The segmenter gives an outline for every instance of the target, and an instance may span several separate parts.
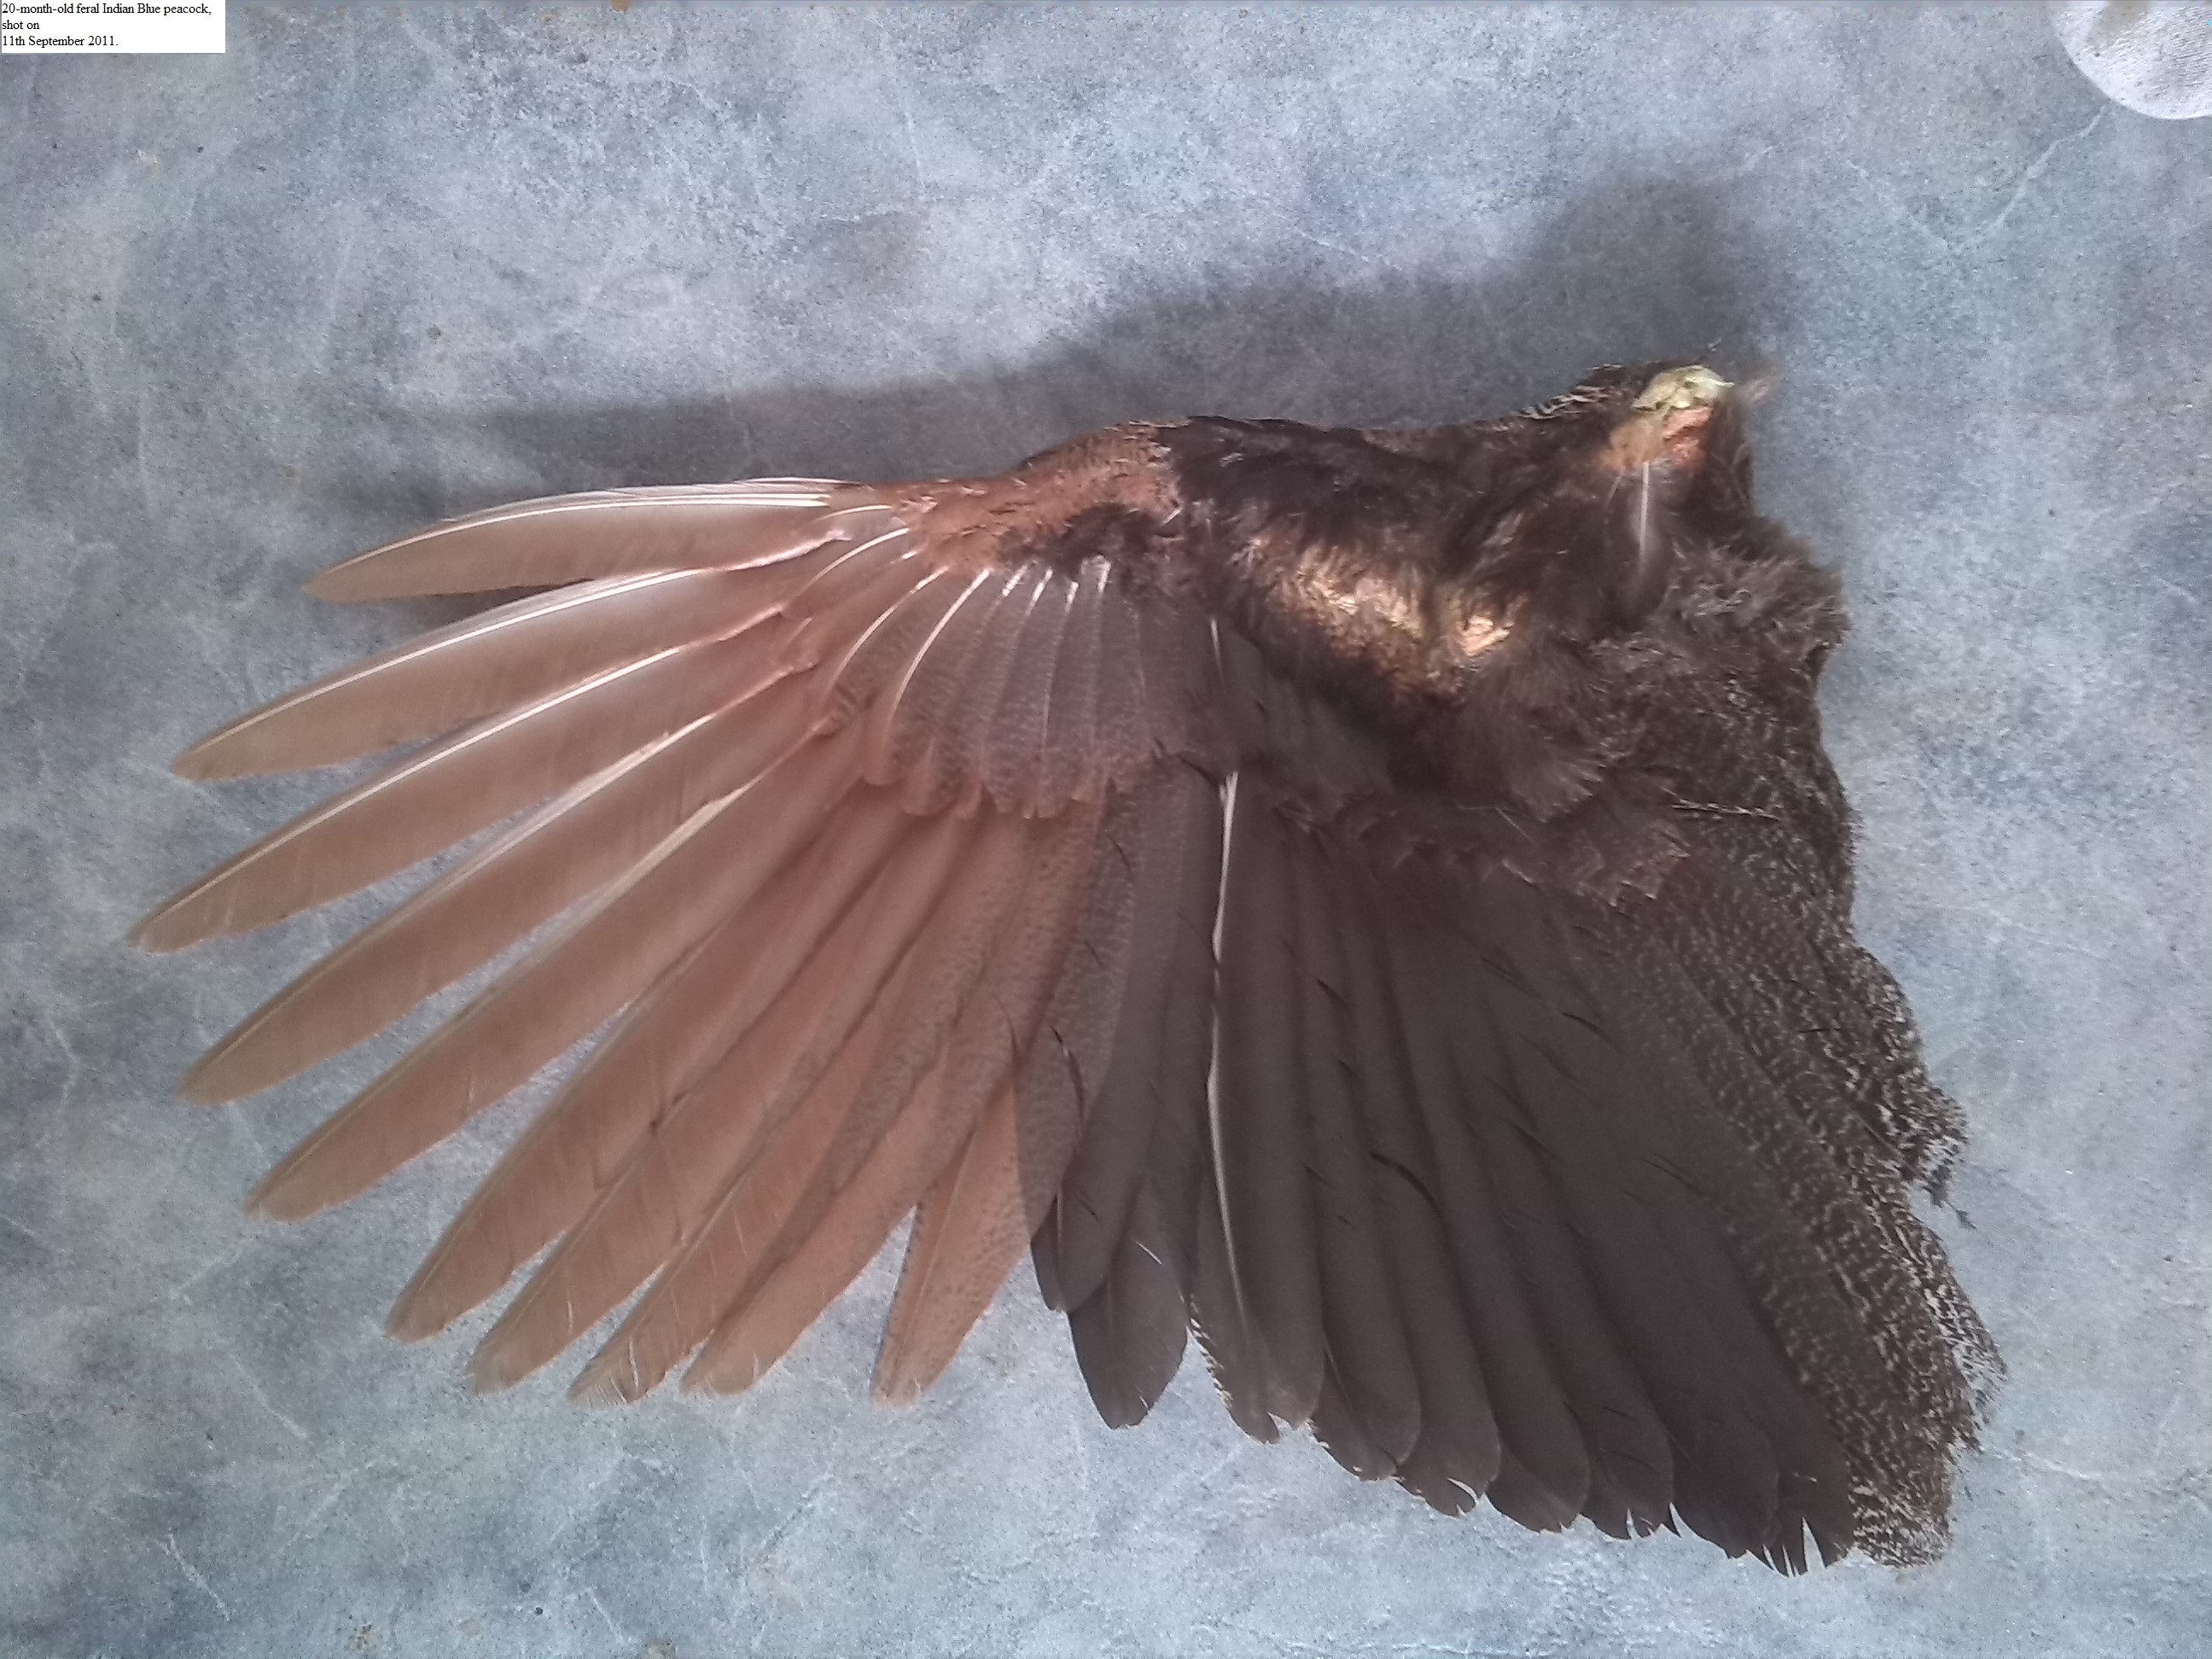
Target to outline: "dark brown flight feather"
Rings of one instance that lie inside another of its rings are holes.
[[[551,587],[327,678],[196,744],[177,769],[201,779],[321,765],[419,738],[433,743],[264,839],[155,912],[133,939],[159,951],[270,923],[514,822],[249,1018],[186,1075],[187,1098],[229,1101],[328,1059],[526,938],[520,959],[277,1165],[252,1200],[269,1216],[305,1217],[384,1179],[612,1018],[593,1054],[490,1174],[392,1310],[395,1336],[434,1334],[551,1246],[471,1362],[480,1389],[512,1384],[639,1295],[574,1389],[587,1401],[635,1400],[688,1360],[684,1387],[741,1392],[776,1362],[910,1214],[915,1219],[875,1380],[878,1399],[909,1401],[939,1376],[1026,1248],[1108,1423],[1140,1421],[1197,1335],[1235,1419],[1260,1438],[1309,1424],[1341,1463],[1460,1513],[1482,1498],[1528,1528],[1687,1528],[1789,1571],[1856,1548],[1902,1564],[1943,1548],[1955,1455],[1972,1443],[1996,1356],[1908,1194],[1940,1189],[1961,1141],[1957,1109],[1928,1081],[1902,997],[1850,932],[1849,816],[1820,747],[1814,687],[1844,626],[1834,582],[1753,506],[1742,400],[1706,368],[1663,364],[1601,370],[1563,398],[1503,421],[1376,433],[1207,417],[1109,428],[990,477],[880,486],[791,478],[556,498],[459,519],[343,563],[313,584],[332,599]]]

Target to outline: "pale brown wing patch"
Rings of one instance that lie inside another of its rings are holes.
[[[489,1335],[471,1368],[480,1387],[502,1387],[551,1358],[649,1278],[655,1283],[577,1384],[585,1398],[635,1397],[723,1324],[730,1330],[702,1377],[747,1380],[790,1340],[800,1286],[827,1299],[945,1168],[968,1169],[957,1202],[938,1206],[885,1376],[911,1379],[941,1369],[1050,1200],[1089,1090],[1069,1068],[1103,1070],[1127,943],[1127,904],[1090,899],[1108,802],[1200,737],[1208,693],[1188,655],[1206,636],[1159,618],[1097,557],[1062,569],[981,570],[915,538],[905,520],[866,491],[801,482],[532,502],[438,527],[340,567],[319,588],[349,598],[590,577],[403,647],[281,701],[195,748],[191,765],[207,775],[313,763],[478,721],[300,818],[171,902],[142,932],[161,946],[265,923],[376,880],[519,810],[521,821],[288,988],[211,1051],[186,1081],[197,1098],[232,1098],[315,1064],[568,909],[520,961],[282,1161],[253,1195],[258,1213],[293,1218],[343,1201],[497,1101],[603,1019],[623,1016],[581,1070],[496,1167],[392,1310],[394,1334],[425,1337],[490,1294],[549,1243],[556,1247]],[[1014,1100],[1024,1146],[1009,1154],[1004,1115],[976,1128],[994,1096]]]

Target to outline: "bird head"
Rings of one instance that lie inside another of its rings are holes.
[[[1748,458],[1741,431],[1742,393],[1703,363],[1601,368],[1570,392],[1500,426],[1510,454],[1462,566],[1468,590],[1487,611],[1511,615],[1517,629],[1567,641],[1599,639],[1637,629],[1665,597],[1683,537],[1725,534],[1726,521],[1749,513]]]

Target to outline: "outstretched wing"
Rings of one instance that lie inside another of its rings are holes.
[[[803,479],[560,498],[464,518],[337,567],[315,590],[343,599],[568,584],[422,638],[279,701],[196,745],[179,769],[205,779],[320,765],[429,738],[386,772],[278,830],[161,907],[134,937],[157,950],[268,924],[493,830],[470,854],[254,1012],[186,1074],[188,1099],[230,1101],[336,1054],[526,938],[522,958],[282,1161],[253,1195],[257,1212],[290,1219],[344,1201],[434,1144],[608,1021],[592,1054],[488,1176],[393,1309],[395,1335],[434,1334],[551,1246],[471,1361],[480,1388],[510,1384],[630,1303],[574,1388],[584,1400],[635,1400],[687,1360],[686,1387],[748,1388],[915,1216],[875,1385],[887,1401],[927,1389],[1031,1244],[1106,1419],[1136,1422],[1166,1386],[1194,1324],[1237,1421],[1261,1437],[1309,1421],[1341,1462],[1456,1511],[1483,1494],[1528,1526],[1690,1527],[1787,1567],[1858,1544],[1900,1560],[1940,1547],[1954,1449],[1970,1438],[1987,1345],[1904,1194],[1941,1172],[1953,1115],[1923,1079],[1902,1003],[1850,935],[1842,806],[1819,755],[1808,673],[1669,672],[1571,790],[1518,754],[1532,658],[1504,693],[1455,699],[1451,678],[1534,612],[1439,608],[1420,579],[1468,523],[1446,461],[1415,445],[1275,425],[1195,422],[1098,434],[1002,479],[874,489]],[[1437,730],[1486,754],[1495,789],[1438,760]]]

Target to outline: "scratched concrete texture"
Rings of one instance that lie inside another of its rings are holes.
[[[2069,64],[2035,8],[724,7],[232,6],[227,55],[0,63],[0,1652],[45,1656],[1384,1655],[2202,1655],[2212,1625],[2210,791],[2212,125],[2151,121],[2108,103]],[[416,1349],[381,1337],[386,1305],[528,1107],[512,1102],[356,1204],[292,1228],[249,1224],[239,1200],[269,1163],[398,1051],[386,1040],[264,1097],[210,1113],[169,1097],[192,1055],[382,902],[376,898],[178,959],[134,956],[121,936],[162,895],[324,792],[321,778],[196,787],[164,769],[187,741],[257,702],[447,613],[434,606],[323,607],[299,592],[312,571],[432,518],[545,491],[771,473],[893,476],[995,466],[1097,423],[1196,410],[1370,424],[1492,413],[1559,389],[1591,362],[1705,350],[1785,375],[1760,422],[1765,499],[1844,573],[1858,626],[1826,689],[1832,744],[1863,817],[1863,927],[1915,999],[1936,1075],[1968,1105],[1975,1138],[1941,1226],[2011,1366],[1940,1564],[1899,1574],[1856,1560],[1793,1583],[1686,1540],[1528,1535],[1487,1511],[1455,1522],[1342,1474],[1310,1441],[1247,1442],[1193,1360],[1148,1425],[1110,1432],[1092,1414],[1061,1327],[1018,1277],[933,1396],[901,1414],[867,1403],[867,1364],[890,1284],[880,1264],[755,1394],[592,1414],[564,1403],[565,1367],[493,1400],[469,1394],[461,1364],[487,1316]]]

